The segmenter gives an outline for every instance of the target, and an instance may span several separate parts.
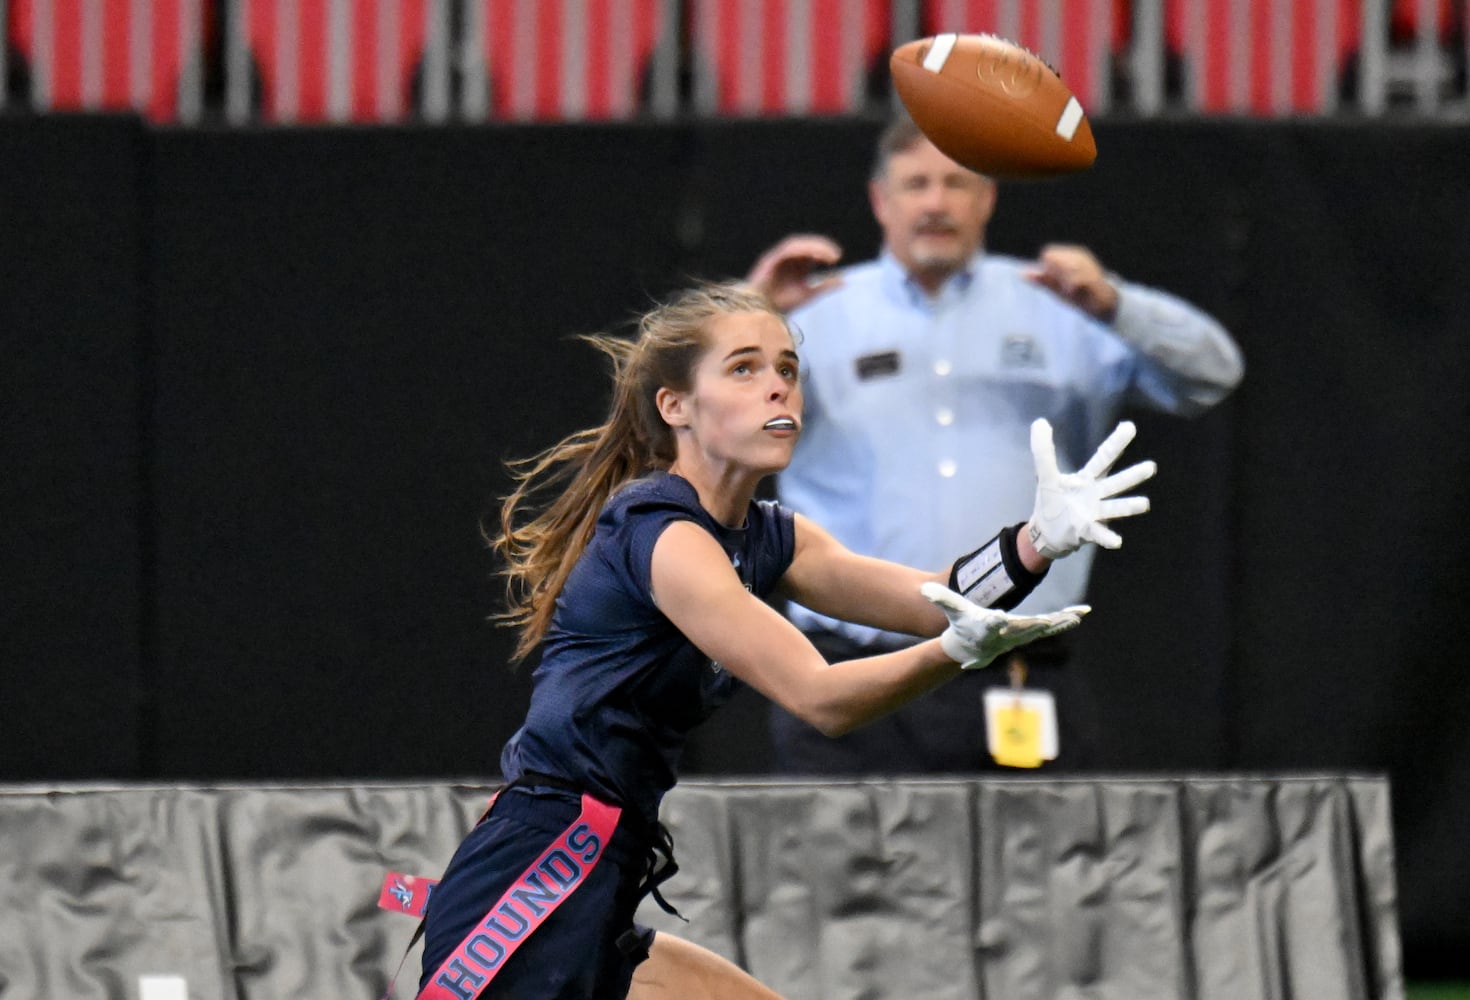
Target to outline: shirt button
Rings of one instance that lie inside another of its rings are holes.
[[[940,376],[946,376],[952,372],[952,365],[950,361],[946,359],[939,359],[935,361],[933,368],[935,373]]]
[[[938,468],[939,476],[946,478],[950,478],[954,477],[957,471],[957,463],[951,459],[945,459],[940,461]]]
[[[941,426],[950,426],[954,421],[954,412],[948,408],[940,408],[935,415],[936,422]]]

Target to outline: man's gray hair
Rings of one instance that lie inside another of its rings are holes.
[[[874,180],[880,179],[886,174],[888,163],[894,155],[912,150],[926,136],[906,113],[900,112],[882,131],[877,140],[875,157],[870,177]]]

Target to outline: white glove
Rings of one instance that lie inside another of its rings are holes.
[[[1113,550],[1121,546],[1122,538],[1102,522],[1145,512],[1151,507],[1147,498],[1140,496],[1110,499],[1154,476],[1158,466],[1152,461],[1142,462],[1102,479],[1137,432],[1133,422],[1122,421],[1077,473],[1063,474],[1058,469],[1051,425],[1043,418],[1031,424],[1031,445],[1037,476],[1036,504],[1028,527],[1030,541],[1040,554],[1050,559],[1063,558],[1089,541]]]
[[[939,638],[945,654],[960,663],[963,669],[982,668],[1007,651],[1037,639],[1064,632],[1076,627],[1091,609],[1085,605],[1070,606],[1060,611],[1041,615],[1015,615],[981,606],[931,580],[920,585],[922,595],[943,610],[951,624]]]

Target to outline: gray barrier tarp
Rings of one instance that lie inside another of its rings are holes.
[[[1022,998],[1113,1000],[1399,1000],[1403,997],[1387,779],[1371,775],[1290,775],[850,782],[696,782],[676,788],[664,806],[682,868],[664,890],[687,923],[645,904],[642,919],[732,957],[792,1000]],[[375,908],[385,869],[436,876],[484,806],[490,784],[396,784],[179,787],[95,786],[0,788],[0,997],[133,998],[143,976],[180,976],[191,1000],[269,1000],[289,995],[324,1000],[379,997],[413,932],[414,920]],[[418,973],[416,948],[400,975],[396,996],[412,997]]]

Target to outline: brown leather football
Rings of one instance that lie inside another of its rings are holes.
[[[905,43],[890,55],[891,78],[899,96],[917,126],[943,153],[969,168],[997,178],[1038,178],[1066,174],[1091,167],[1097,155],[1090,124],[1079,102],[1058,75],[1037,56],[1013,42],[989,34],[942,34]]]

